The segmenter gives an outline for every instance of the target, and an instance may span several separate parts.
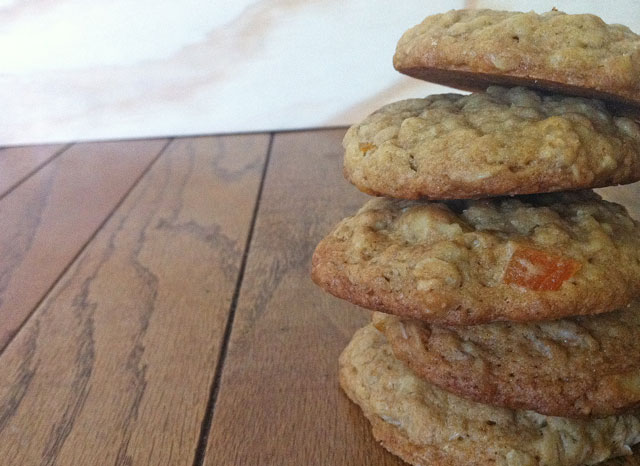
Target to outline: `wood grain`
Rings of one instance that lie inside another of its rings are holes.
[[[75,262],[0,357],[0,456],[5,465],[188,465],[192,463],[219,351],[221,338],[235,285],[266,155],[268,135],[185,139],[172,143]]]
[[[0,350],[6,343],[105,219],[167,142],[165,139],[144,141],[79,144],[70,148],[31,177],[0,201],[0,313]]]
[[[174,141],[118,207],[118,203],[162,148],[165,141],[77,144],[39,170],[0,201],[0,344],[6,341],[75,257],[74,261],[0,357],[0,465],[192,465],[212,383],[217,393],[204,461],[205,465],[341,465],[345,464],[404,465],[377,445],[360,410],[343,395],[337,384],[337,358],[355,330],[367,321],[368,313],[324,293],[309,280],[309,261],[315,245],[341,218],[356,211],[367,199],[341,177],[341,140],[344,130],[280,134],[275,139],[219,388],[212,379],[220,357],[226,319],[235,292],[269,140],[267,135],[183,139]],[[599,190],[606,198],[626,205],[632,215],[640,220],[640,183]],[[611,460],[606,466],[640,466],[640,456]],[[0,179],[4,174],[0,150]],[[116,205],[118,210],[103,224]]]
[[[367,423],[357,407],[349,402],[339,389],[337,379],[337,358],[355,329],[367,322],[368,314],[315,288],[309,278],[309,260],[316,243],[335,223],[361,206],[367,199],[342,179],[340,165],[342,131],[280,135],[276,137],[251,247],[217,399],[204,463],[209,466],[241,464],[288,465],[344,465],[348,464],[397,465],[405,464],[388,453],[373,440]],[[636,187],[625,187],[618,195],[637,202]],[[640,461],[628,458],[611,461],[609,465],[640,466]]]
[[[0,149],[0,198],[9,190],[18,184],[27,176],[54,156],[67,146],[62,145],[44,145],[40,146],[30,146],[6,148]]]
[[[366,197],[345,181],[341,173],[341,139],[345,130],[276,135],[251,246],[218,397],[216,402],[205,460],[205,465],[349,465],[364,464],[397,465],[403,464],[375,444],[370,434],[368,425],[359,411],[337,387],[337,358],[355,330],[367,321],[368,314],[315,288],[309,277],[311,255],[318,241],[344,216],[355,211],[366,201]]]

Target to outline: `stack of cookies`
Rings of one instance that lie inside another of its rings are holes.
[[[313,281],[334,295],[374,311],[373,322],[357,332],[339,360],[341,386],[371,422],[374,436],[390,451],[413,465],[573,466],[588,465],[632,453],[631,447],[640,441],[640,303],[640,226],[623,207],[602,199],[590,189],[640,180],[640,125],[629,116],[640,103],[640,38],[624,26],[609,25],[592,15],[568,15],[554,10],[546,14],[479,11],[454,11],[430,17],[401,37],[394,59],[395,67],[404,74],[476,92],[469,95],[446,94],[398,102],[382,108],[346,132],[344,173],[360,190],[378,196],[340,224],[319,244],[313,258]]]

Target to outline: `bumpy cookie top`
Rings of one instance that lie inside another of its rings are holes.
[[[396,356],[421,376],[440,387],[479,402],[516,409],[529,409],[543,414],[568,417],[607,416],[628,411],[640,404],[640,304],[634,303],[629,308],[609,313],[533,323],[499,322],[481,325],[447,327],[427,324],[416,320],[408,320],[376,312],[374,319],[375,326],[384,333]]]
[[[611,457],[631,454],[630,446],[640,441],[640,421],[636,415],[613,416],[591,420],[575,420],[541,415],[531,411],[517,411],[485,405],[463,399],[437,388],[414,375],[405,365],[393,357],[391,349],[380,332],[370,325],[358,331],[340,358],[340,382],[348,396],[361,407],[374,426],[374,435],[390,450],[413,464],[519,466],[561,465],[566,466],[593,464]]]
[[[455,199],[557,191],[629,183],[640,179],[640,126],[630,118],[613,116],[598,100],[543,94],[527,89],[491,87],[487,91],[468,95],[446,94],[402,101],[385,106],[348,130],[343,142],[345,148],[344,165],[345,176],[363,192],[399,198]]]
[[[586,14],[569,15],[558,11],[551,11],[543,14],[485,10],[458,10],[428,17],[420,24],[407,31],[399,41],[394,59],[396,69],[411,76],[470,90],[484,89],[491,83],[506,85],[522,85],[615,100],[629,104],[640,104],[640,37],[625,26],[605,24],[598,16]]]
[[[519,321],[539,321],[575,315],[595,314],[622,308],[640,294],[640,225],[629,217],[624,207],[603,200],[590,191],[472,201],[450,201],[445,203],[383,199],[371,199],[355,216],[344,219],[318,246],[313,257],[312,278],[323,288],[335,295],[367,308],[435,323],[470,324],[500,320]]]

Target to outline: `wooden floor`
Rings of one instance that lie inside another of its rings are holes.
[[[0,460],[1,465],[403,465],[375,443],[362,416],[337,387],[337,357],[354,331],[368,320],[368,313],[319,291],[309,280],[309,260],[316,244],[338,220],[357,209],[367,198],[344,180],[341,171],[343,129],[318,131],[40,146],[0,150]],[[640,219],[639,185],[606,190],[606,195],[626,204]],[[609,464],[640,464],[619,459]]]

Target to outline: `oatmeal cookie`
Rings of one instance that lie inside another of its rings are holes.
[[[344,172],[347,179],[366,193],[401,198],[458,199],[558,191],[608,186],[633,182],[640,179],[640,125],[631,119],[610,113],[600,101],[556,95],[543,95],[530,89],[491,87],[486,91],[469,95],[451,94],[434,95],[423,99],[410,99],[385,106],[349,129],[344,138]]]
[[[444,391],[419,378],[393,356],[391,349],[380,332],[370,325],[357,332],[340,358],[340,383],[350,399],[360,406],[372,424],[374,437],[388,450],[414,465],[467,466],[542,466],[559,465],[568,466],[591,465],[613,457],[631,454],[631,446],[640,441],[640,420],[636,414],[631,414],[588,420],[580,420],[546,416],[530,411],[519,411],[494,407],[466,400]]]
[[[472,326],[440,326],[380,313],[374,314],[374,325],[382,332],[393,349],[395,356],[409,366],[417,375],[446,390],[479,402],[515,409],[531,410],[547,415],[569,417],[602,417],[626,412],[640,406],[640,304],[636,302],[626,309],[592,316],[585,316],[533,323],[498,322]]]
[[[493,321],[540,321],[576,315],[596,314],[622,308],[640,295],[640,224],[633,220],[622,206],[605,201],[591,191],[574,192],[469,201],[412,201],[377,198],[370,201],[355,215],[341,221],[331,233],[319,243],[312,260],[312,277],[317,284],[334,295],[366,308],[418,319],[426,322],[467,325]]]
[[[625,26],[605,23],[599,17],[588,14],[567,14],[557,11],[551,11],[544,14],[483,10],[458,10],[427,17],[422,23],[407,31],[399,41],[393,61],[397,70],[410,76],[466,90],[483,90],[493,84],[512,86],[520,85],[564,93],[608,100],[630,106],[640,106],[640,37]]]

